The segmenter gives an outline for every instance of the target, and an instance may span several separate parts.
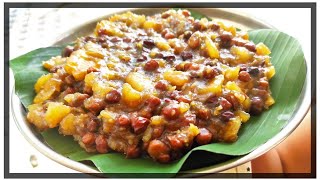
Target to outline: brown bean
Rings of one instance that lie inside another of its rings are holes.
[[[170,155],[168,154],[163,154],[159,155],[159,156],[157,160],[158,162],[162,163],[166,163],[170,161]]]
[[[218,30],[220,27],[220,25],[216,24],[218,23],[212,22],[210,24],[209,22],[208,28],[209,28],[214,31]]]
[[[178,100],[180,96],[183,96],[181,91],[175,90],[170,92],[169,93],[168,91],[166,95],[170,98],[173,99]]]
[[[206,103],[209,103],[213,105],[214,106],[218,105],[219,101],[219,98],[215,96],[210,96],[206,101]]]
[[[200,69],[200,66],[198,64],[189,62],[187,63],[185,63],[183,69],[183,71],[191,70],[196,71]]]
[[[96,144],[96,148],[99,153],[107,153],[108,151],[108,147],[106,137],[102,135],[100,135],[96,138],[95,142]]]
[[[76,94],[75,97],[75,99],[68,104],[72,107],[75,107],[82,106],[84,101],[90,97],[88,94]]]
[[[193,33],[189,39],[188,42],[189,47],[193,49],[195,49],[199,47],[200,45],[200,39],[198,34],[197,33]]]
[[[91,132],[93,132],[97,130],[98,124],[96,121],[97,120],[93,120],[93,119],[89,121],[87,125],[87,129]]]
[[[183,92],[176,90],[172,91],[170,91],[166,93],[166,97],[167,96],[172,99],[176,99],[183,94],[181,93]]]
[[[178,55],[182,53],[181,52],[185,49],[185,47],[180,45],[176,45],[174,48],[174,54]]]
[[[222,113],[221,116],[221,120],[225,121],[226,122],[227,122],[232,118],[234,117],[234,113],[230,111],[226,111]]]
[[[234,38],[233,37],[232,42],[235,44],[233,45],[240,46],[244,46],[247,42],[247,41],[241,38],[236,38],[238,37]]]
[[[132,39],[127,37],[123,39],[123,42],[129,43],[133,40]]]
[[[82,142],[87,146],[89,146],[93,145],[95,141],[95,137],[94,133],[88,132],[82,137]]]
[[[219,47],[220,46],[222,48],[231,48],[229,47],[233,46],[233,42],[231,41],[220,41]],[[227,57],[224,58],[232,58],[233,60],[232,56],[230,57],[231,56]],[[208,51],[203,51],[206,52]],[[209,56],[204,56],[207,57]]]
[[[200,69],[200,65],[195,63],[192,63],[190,67],[188,67],[188,70],[194,70],[195,71]]]
[[[103,48],[109,48],[111,46],[110,43],[106,42],[104,43],[102,43],[101,46]]]
[[[158,97],[152,96],[146,101],[148,105],[148,106],[152,108],[153,109],[162,103],[161,102],[161,101]]]
[[[230,110],[228,109],[232,108],[232,104],[227,100],[225,98],[221,98],[220,103],[224,111],[225,110]]]
[[[76,102],[75,102],[77,106],[78,106],[82,105],[84,100],[88,99],[90,96],[87,94],[77,94],[76,97]]]
[[[114,43],[121,41],[121,39],[117,37],[114,37],[109,40]]]
[[[201,29],[200,21],[197,19],[193,22],[193,27],[194,31],[197,31]]]
[[[192,33],[192,31],[185,31],[184,34],[183,38],[186,40],[187,40],[191,37]]]
[[[92,88],[87,86],[84,86],[83,91],[83,93],[90,95],[94,94],[93,93]]]
[[[175,66],[176,71],[177,70],[180,71],[184,71],[184,69],[185,65],[182,63],[178,64]]]
[[[155,60],[150,60],[148,61],[147,61],[144,67],[145,70],[148,71],[153,71],[159,68],[159,63]]]
[[[181,102],[190,103],[191,101],[191,99],[185,96],[178,96],[177,98],[176,96],[176,100],[179,102]]]
[[[156,53],[155,58],[159,58],[159,59],[163,58],[164,55],[163,54],[159,52],[160,53]]]
[[[257,77],[258,76],[260,72],[258,67],[249,67],[248,69],[248,73],[252,76]]]
[[[97,38],[97,42],[101,43],[105,43],[107,40],[108,39],[104,36],[101,36]]]
[[[181,121],[181,126],[189,126],[187,125],[192,124],[197,125],[197,119],[195,114],[185,114],[183,118],[181,118],[182,122]]]
[[[184,51],[181,53],[181,57],[185,62],[185,60],[192,59],[193,58],[193,54],[189,51]]]
[[[258,96],[263,99],[266,98],[267,94],[268,96],[268,91],[266,90],[255,88],[254,87],[251,91],[251,94],[255,96]]]
[[[96,38],[92,36],[86,36],[84,39],[85,42],[92,41],[90,42],[95,42],[96,40]],[[98,34],[102,34],[105,33],[105,29],[100,29],[98,33]]]
[[[150,49],[154,47],[155,45],[154,41],[151,39],[147,39],[143,41],[143,46]]]
[[[159,138],[162,134],[164,130],[164,127],[162,126],[156,126],[155,128],[154,126],[152,137],[154,139]]]
[[[250,74],[246,71],[240,71],[239,74],[238,79],[244,82],[247,82],[251,80],[251,78]]]
[[[152,140],[149,145],[148,148],[148,154],[155,160],[163,163],[168,162],[170,161],[170,157],[169,155],[170,149],[166,144],[159,140]]]
[[[183,69],[183,71],[191,70],[198,70],[196,69],[195,69],[194,64],[195,63],[187,62],[189,63],[185,63]],[[198,65],[198,67],[199,67],[199,66]]]
[[[266,90],[269,88],[269,84],[268,81],[264,80],[261,80],[257,83],[259,84],[258,87],[259,89]]]
[[[170,91],[166,93],[166,97],[167,96],[172,99],[176,99],[178,96],[182,95],[182,92],[177,90],[173,90],[175,91]]]
[[[155,85],[155,88],[163,91],[167,90],[168,83],[165,81],[163,80],[158,81]]]
[[[188,17],[192,14],[187,10],[182,10],[182,14],[186,17]]]
[[[70,94],[72,94],[76,92],[74,88],[70,87],[68,87],[64,92],[65,95]]]
[[[206,48],[202,48],[204,49],[200,49],[199,54],[201,56],[202,56],[206,58],[210,57],[209,56],[208,52]]]
[[[161,35],[163,37],[165,37],[166,34],[170,32],[171,31],[167,28],[166,28],[162,30]]]
[[[166,125],[166,130],[171,131],[176,131],[182,127],[180,126],[187,126],[187,124],[183,123],[184,124],[180,123],[179,124],[178,126],[177,123],[178,122],[180,121],[177,121],[181,119],[179,119],[175,121],[169,121]]]
[[[64,82],[69,85],[73,85],[75,82],[75,80],[73,76],[71,75],[69,75],[64,78]]]
[[[186,62],[188,63],[181,63],[177,65],[176,64],[176,68],[175,66],[176,70],[180,71],[184,71],[188,70],[188,68],[193,64],[190,62]]]
[[[243,65],[241,65],[240,68],[240,72],[243,71],[247,71],[247,67]]]
[[[150,119],[152,117],[152,113],[153,109],[152,109],[148,106],[144,106],[146,107],[141,108],[138,113],[139,116]]]
[[[63,51],[62,53],[62,57],[69,57],[72,53],[74,51],[74,47],[70,46],[66,46]]]
[[[208,120],[210,118],[211,114],[210,110],[208,109],[199,109],[197,113],[197,117],[201,118],[199,119]]]
[[[166,38],[164,39],[171,39],[175,38],[175,35],[171,32],[167,32],[169,33],[166,33],[164,37]]]
[[[254,114],[252,115],[257,115],[261,113],[262,112],[264,107],[264,103],[260,97],[256,96],[256,97],[251,98],[251,102],[250,113]]]
[[[105,108],[106,102],[105,104],[104,100],[96,98],[92,98],[92,97],[84,101],[84,105],[86,109],[90,110],[92,113],[96,113],[101,111],[101,110]]]
[[[126,126],[130,125],[131,121],[130,123],[130,118],[128,116],[124,115],[120,115],[117,119],[117,122],[120,123],[118,124],[122,126]]]
[[[223,31],[221,35],[219,36],[222,42],[223,41],[231,41],[232,37],[232,33],[231,33],[227,31]]]
[[[182,149],[184,145],[184,143],[175,136],[168,136],[167,138],[172,149],[176,151]]]
[[[106,102],[111,103],[118,103],[121,99],[121,94],[116,90],[112,90],[106,94]]]
[[[126,158],[136,158],[140,156],[141,150],[140,151],[139,147],[132,145],[128,147],[126,153]]]
[[[212,136],[213,136],[211,132],[210,132],[205,128],[200,128],[200,132],[196,137],[196,142],[200,145],[209,144],[211,142],[212,138]]]
[[[247,43],[243,46],[249,50],[249,51],[256,52],[256,47],[254,43],[253,42],[249,42]]]
[[[145,131],[150,122],[150,119],[148,119],[144,117],[135,117],[131,119],[131,124],[133,128],[135,134],[139,134]]]
[[[173,55],[167,55],[162,58],[169,62],[173,62],[174,61],[176,57]]]
[[[235,110],[236,109],[240,106],[238,99],[232,94],[230,93],[226,95],[228,96],[224,97],[231,103]]]
[[[203,71],[203,77],[207,79],[212,79],[219,74],[218,70],[216,68],[212,67],[205,67]]]
[[[171,104],[170,104],[166,106],[162,109],[162,113],[164,116],[166,118],[170,120],[177,119],[179,117],[180,113],[178,104],[173,103]]]
[[[161,17],[161,18],[165,19],[171,16],[172,15],[166,12],[162,14]]]

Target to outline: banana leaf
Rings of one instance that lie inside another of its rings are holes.
[[[56,129],[51,129],[42,133],[41,134],[49,146],[57,152],[75,161],[84,162],[91,161],[96,168],[101,172],[106,173],[110,176],[121,177],[126,177],[125,173],[129,173],[128,175],[137,177],[153,175],[147,173],[160,173],[175,174],[182,170],[192,169],[220,163],[249,153],[266,142],[278,133],[289,123],[299,105],[298,102],[306,77],[306,66],[303,53],[300,45],[298,41],[292,37],[276,30],[267,29],[251,30],[249,33],[250,40],[256,43],[262,42],[268,46],[272,52],[271,55],[271,60],[276,70],[276,74],[270,82],[271,91],[276,102],[271,108],[260,115],[251,117],[247,123],[243,124],[239,132],[239,139],[234,143],[215,143],[201,146],[194,148],[181,159],[169,164],[160,164],[146,157],[137,159],[126,159],[125,156],[119,153],[99,154],[94,154],[85,152],[72,137],[60,135]],[[30,105],[35,94],[33,88],[36,81],[41,75],[48,73],[42,66],[42,61],[47,60],[53,56],[59,55],[64,47],[48,47],[35,50],[10,61],[10,66],[13,71],[15,80],[15,91],[25,108]],[[135,176],[131,173],[137,173]]]

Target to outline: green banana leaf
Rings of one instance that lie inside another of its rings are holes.
[[[262,42],[268,46],[272,52],[271,56],[271,60],[276,70],[276,74],[270,82],[271,90],[276,103],[268,110],[258,116],[251,117],[247,123],[243,124],[239,132],[239,139],[234,143],[215,143],[197,147],[193,149],[180,160],[167,164],[160,164],[146,157],[138,159],[126,159],[125,156],[119,153],[99,154],[91,154],[86,152],[74,141],[72,137],[60,135],[56,129],[51,129],[41,133],[48,145],[57,152],[75,161],[83,161],[87,160],[92,161],[95,167],[100,171],[104,173],[111,173],[108,175],[119,177],[124,177],[126,173],[140,173],[140,176],[144,175],[148,177],[148,173],[172,173],[173,175],[181,170],[193,169],[215,164],[229,160],[249,153],[276,135],[282,128],[288,124],[295,111],[299,106],[298,102],[306,77],[306,66],[302,50],[298,41],[292,37],[276,30],[267,29],[251,30],[249,33],[250,40],[256,43]],[[15,90],[23,105],[26,107],[31,104],[35,94],[33,88],[36,81],[41,75],[48,73],[42,66],[42,61],[47,60],[53,56],[59,55],[64,47],[48,47],[35,50],[10,61],[10,66],[13,71],[15,80]]]

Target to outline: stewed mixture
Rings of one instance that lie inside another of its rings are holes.
[[[138,15],[129,12],[111,17],[98,23],[94,31],[94,35],[80,38],[76,42],[74,46],[67,46],[60,56],[54,57],[42,64],[50,73],[40,77],[35,85],[36,96],[32,104],[28,108],[27,120],[41,130],[58,127],[60,133],[64,135],[72,135],[86,151],[99,153],[118,152],[124,153],[127,158],[136,158],[142,156],[149,156],[158,162],[165,163],[181,158],[187,151],[196,146],[218,142],[233,142],[237,140],[237,135],[242,123],[248,122],[250,115],[258,115],[274,103],[269,87],[269,81],[276,72],[269,58],[270,51],[263,43],[255,44],[249,41],[247,32],[237,31],[234,26],[205,19],[195,20],[187,10],[170,10],[153,16]]]

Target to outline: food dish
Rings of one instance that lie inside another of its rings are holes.
[[[272,94],[277,103],[269,110],[258,116],[251,117],[251,120],[243,125],[240,130],[238,140],[233,143],[213,143],[208,145],[195,147],[181,159],[167,164],[154,163],[151,158],[127,159],[119,153],[98,154],[94,153],[86,153],[71,136],[59,135],[57,129],[53,129],[40,133],[27,122],[25,107],[31,104],[34,96],[33,87],[37,79],[43,74],[47,73],[42,67],[42,62],[60,54],[63,47],[73,41],[78,37],[90,34],[95,27],[97,22],[112,16],[110,12],[105,16],[84,24],[61,35],[54,44],[47,44],[54,47],[41,48],[16,58],[10,61],[10,68],[14,71],[15,85],[11,95],[11,110],[14,120],[22,135],[40,152],[49,158],[65,166],[84,173],[131,173],[143,173],[147,172],[162,173],[192,172],[213,173],[222,171],[245,163],[273,148],[293,131],[302,120],[310,105],[310,69],[304,58],[300,45],[295,39],[282,32],[277,31],[276,28],[252,17],[226,9],[202,8],[199,16],[200,9],[192,9],[192,16],[197,18],[204,15],[225,22],[230,22],[241,29],[249,32],[249,39],[257,43],[264,41],[272,51],[271,59],[277,71],[277,75],[271,81]],[[153,15],[167,10],[167,8],[143,9],[132,9],[131,11],[138,14]],[[215,153],[232,155],[230,160],[217,161]],[[85,163],[89,161],[93,162],[95,167]],[[24,70],[32,68],[32,73]],[[189,174],[194,177],[200,174]],[[288,45],[295,48],[288,49]]]
[[[59,126],[60,132],[65,135],[73,135],[88,152],[96,152],[105,153],[111,150],[125,153],[127,158],[134,158],[146,154],[150,156],[155,160],[163,163],[178,159],[193,145],[203,145],[215,141],[232,142],[237,140],[237,133],[242,123],[246,122],[251,116],[247,113],[258,114],[275,102],[270,94],[268,82],[275,72],[268,55],[270,51],[264,44],[255,45],[249,41],[246,33],[236,31],[235,27],[219,23],[209,22],[205,19],[194,21],[187,10],[177,11],[171,10],[151,17],[129,13],[115,15],[108,20],[102,21],[98,24],[95,30],[96,37],[89,36],[79,39],[74,47],[67,47],[63,53],[63,57],[54,57],[42,65],[52,73],[42,76],[35,85],[36,95],[33,105],[29,106],[28,120],[42,130]]]

